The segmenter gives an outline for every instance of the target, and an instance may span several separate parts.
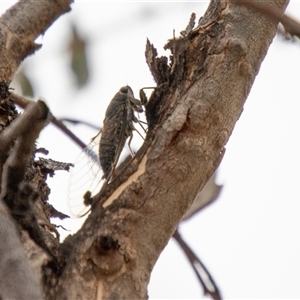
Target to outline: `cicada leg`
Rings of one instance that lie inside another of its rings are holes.
[[[142,124],[143,122],[143,124],[147,124],[148,123],[139,120],[137,123],[139,124],[145,133],[147,133],[147,131]],[[144,141],[144,137],[142,137],[142,136],[139,132],[139,131],[135,129],[138,133],[143,139]]]
[[[147,131],[142,124],[147,124],[147,123],[140,120],[134,116],[133,120],[134,122],[139,124],[145,133],[147,133]],[[144,141],[144,138],[139,131],[135,128],[133,124],[131,125],[131,129],[137,131],[137,132]]]
[[[140,99],[143,105],[145,106],[147,104],[148,100],[146,95],[144,91],[144,89],[156,89],[156,87],[145,87],[141,89],[140,89],[139,93]]]
[[[92,142],[102,133],[102,127],[97,134],[91,139],[91,143]]]
[[[134,153],[131,148],[131,143],[133,136],[133,134],[131,133],[127,144],[128,144],[129,149],[132,157],[134,157],[135,154]],[[140,134],[138,131],[137,132]]]

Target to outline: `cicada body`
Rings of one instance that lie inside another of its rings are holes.
[[[108,183],[111,179],[117,166],[120,156],[127,140],[132,157],[134,154],[130,146],[134,129],[142,136],[140,132],[136,130],[134,123],[139,123],[145,132],[145,130],[135,113],[143,113],[143,103],[139,100],[134,98],[133,90],[128,86],[123,86],[111,101],[106,110],[103,126],[99,132],[92,140],[88,147],[84,150],[80,157],[78,164],[83,168],[77,167],[76,161],[73,172],[76,178],[83,177],[82,181],[85,181],[90,184],[90,188],[86,183],[86,188],[80,192],[77,187],[81,186],[80,180],[76,180],[75,187],[72,178],[69,189],[73,199],[81,196],[81,204],[82,210],[78,213],[79,202],[75,205],[75,201],[71,199],[69,205],[73,215],[81,215],[85,210],[82,204],[84,196],[88,189],[90,197],[99,191],[101,187]],[[96,144],[98,146],[98,158],[95,152]],[[90,174],[83,174],[84,170]],[[81,170],[77,173],[76,168]],[[76,207],[76,210],[71,208]]]
[[[133,123],[139,121],[133,112],[143,113],[142,102],[134,98],[132,89],[128,86],[124,86],[119,91],[112,99],[106,111],[105,117],[101,131],[101,135],[99,147],[99,156],[100,164],[104,174],[103,177],[108,180],[109,180],[118,162],[121,153],[127,139],[129,138],[129,148],[133,133],[132,133],[135,128]],[[133,154],[131,147],[130,149],[132,156]]]

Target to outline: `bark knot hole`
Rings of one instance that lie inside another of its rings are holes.
[[[96,240],[92,249],[91,256],[93,262],[96,267],[97,265],[96,274],[103,276],[110,276],[118,274],[124,270],[124,257],[119,250],[120,246],[118,240],[114,239],[111,235],[100,235]]]
[[[103,255],[107,255],[119,249],[120,246],[119,245],[118,241],[113,239],[111,236],[107,235],[102,235],[98,237],[97,242],[97,250],[98,254]]]

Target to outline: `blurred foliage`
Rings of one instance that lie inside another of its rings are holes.
[[[14,78],[14,83],[20,88],[21,92],[22,95],[25,96],[33,98],[34,96],[34,90],[33,86],[24,69],[24,68],[17,72]]]
[[[87,82],[89,78],[89,73],[88,62],[86,53],[87,45],[87,40],[79,34],[78,30],[74,24],[72,26],[72,35],[69,47],[69,51],[71,56],[71,64],[70,66],[73,74],[76,80],[76,87],[78,88],[82,88]]]

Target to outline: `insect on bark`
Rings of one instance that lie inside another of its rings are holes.
[[[132,157],[134,154],[130,146],[133,136],[133,131],[136,130],[139,135],[144,139],[140,132],[135,128],[134,123],[138,123],[146,133],[146,131],[142,124],[135,114],[135,112],[140,113],[144,112],[143,107],[147,103],[147,98],[143,90],[149,88],[144,88],[140,90],[140,96],[141,100],[136,99],[130,86],[124,86],[118,91],[112,99],[106,110],[103,126],[97,135],[92,139],[90,147],[87,147],[84,152],[89,158],[89,160],[92,165],[89,169],[96,175],[97,164],[102,171],[102,179],[103,183],[101,189],[104,189],[111,179],[118,163],[121,153],[127,141]],[[92,189],[88,188],[90,190],[83,196],[85,205],[90,205],[92,201],[91,193],[95,192],[99,192],[95,189],[100,187],[94,182],[92,178],[88,178],[88,176],[84,175],[86,180],[90,181]],[[80,194],[79,190],[76,190],[77,186],[81,184],[80,180],[74,182],[75,184],[74,191],[72,191],[73,187],[69,186],[69,190],[72,194]],[[99,138],[100,135],[100,139],[98,151],[98,157],[92,149],[91,145],[96,143]],[[93,179],[99,183],[99,176],[97,173],[98,179]],[[70,208],[77,206],[70,203]],[[75,199],[78,196],[73,195]],[[77,213],[74,215],[83,215]],[[73,203],[72,199],[69,200]]]
[[[142,109],[143,102],[135,98],[132,89],[128,86],[124,86],[119,91],[112,99],[106,111],[102,129],[100,130],[101,136],[99,146],[99,158],[101,167],[103,171],[103,178],[109,181],[114,171],[126,141],[129,137],[128,144],[132,156],[134,155],[130,145],[133,135],[132,131],[136,130],[133,122],[141,124],[133,112],[143,113],[143,107]]]

